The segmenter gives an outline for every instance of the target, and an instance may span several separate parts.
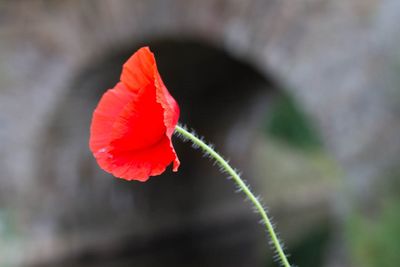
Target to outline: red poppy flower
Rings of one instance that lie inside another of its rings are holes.
[[[172,144],[171,137],[178,121],[180,111],[178,105],[165,86],[159,74],[154,56],[148,47],[143,47],[133,54],[124,65],[119,83],[112,89],[108,90],[102,97],[94,112],[91,125],[89,147],[101,168],[117,177],[129,180],[145,181],[151,176],[158,175],[164,172],[167,166],[173,162],[173,171],[177,171],[180,163]]]

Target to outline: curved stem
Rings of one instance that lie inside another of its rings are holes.
[[[261,216],[267,230],[270,236],[272,244],[275,248],[283,267],[290,267],[289,262],[284,252],[281,244],[278,238],[270,219],[269,218],[266,211],[255,195],[251,191],[249,188],[241,178],[239,174],[233,169],[223,157],[218,154],[215,150],[193,134],[188,131],[184,128],[178,125],[177,125],[175,129],[175,133],[176,133],[185,140],[188,140],[192,142],[194,146],[201,148],[201,149],[218,163],[232,178],[252,203],[257,211]]]

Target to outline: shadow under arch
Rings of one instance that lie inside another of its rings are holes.
[[[161,176],[151,178],[147,183],[129,182],[114,178],[100,170],[90,153],[87,145],[91,115],[101,95],[118,81],[122,64],[138,47],[116,49],[101,59],[86,66],[72,84],[57,110],[42,141],[43,152],[38,158],[38,178],[44,186],[41,200],[41,214],[53,222],[58,232],[70,246],[71,242],[81,249],[65,256],[62,260],[65,265],[103,262],[125,261],[140,266],[260,266],[265,259],[264,231],[258,224],[258,218],[249,208],[248,203],[243,202],[241,195],[232,193],[235,189],[231,182],[226,180],[200,153],[192,151],[189,145],[174,141],[182,166],[176,175],[169,170]],[[258,131],[268,104],[280,90],[272,80],[262,75],[249,64],[236,59],[220,49],[191,40],[163,40],[148,42],[155,54],[161,75],[166,85],[181,107],[181,121],[194,128],[208,139],[218,144],[219,150],[229,153],[235,165],[244,171],[250,158],[248,142],[252,141],[252,135]],[[63,203],[62,209],[53,203]]]

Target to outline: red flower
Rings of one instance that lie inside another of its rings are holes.
[[[171,142],[171,138],[179,118],[179,108],[174,98],[170,95],[159,74],[154,56],[148,47],[144,47],[135,52],[124,65],[119,83],[112,89],[105,92],[94,112],[90,132],[89,146],[101,168],[117,177],[130,180],[146,181],[149,177],[163,173],[168,165],[173,162],[173,171],[177,171],[180,163]]]

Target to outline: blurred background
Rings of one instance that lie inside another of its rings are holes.
[[[182,164],[179,173],[169,171],[144,183],[122,181],[100,170],[88,149],[88,138],[91,115],[101,95],[118,81],[122,64],[139,46],[148,45],[155,53],[164,82],[181,107],[181,121],[216,145],[264,200],[290,255],[290,261],[298,266],[317,267],[398,267],[400,260],[400,27],[399,21],[400,4],[399,0],[247,0],[186,0],[12,1],[0,0],[0,266],[54,267],[201,266],[215,267],[277,266],[258,217],[234,186],[199,152],[175,138],[174,143]]]

